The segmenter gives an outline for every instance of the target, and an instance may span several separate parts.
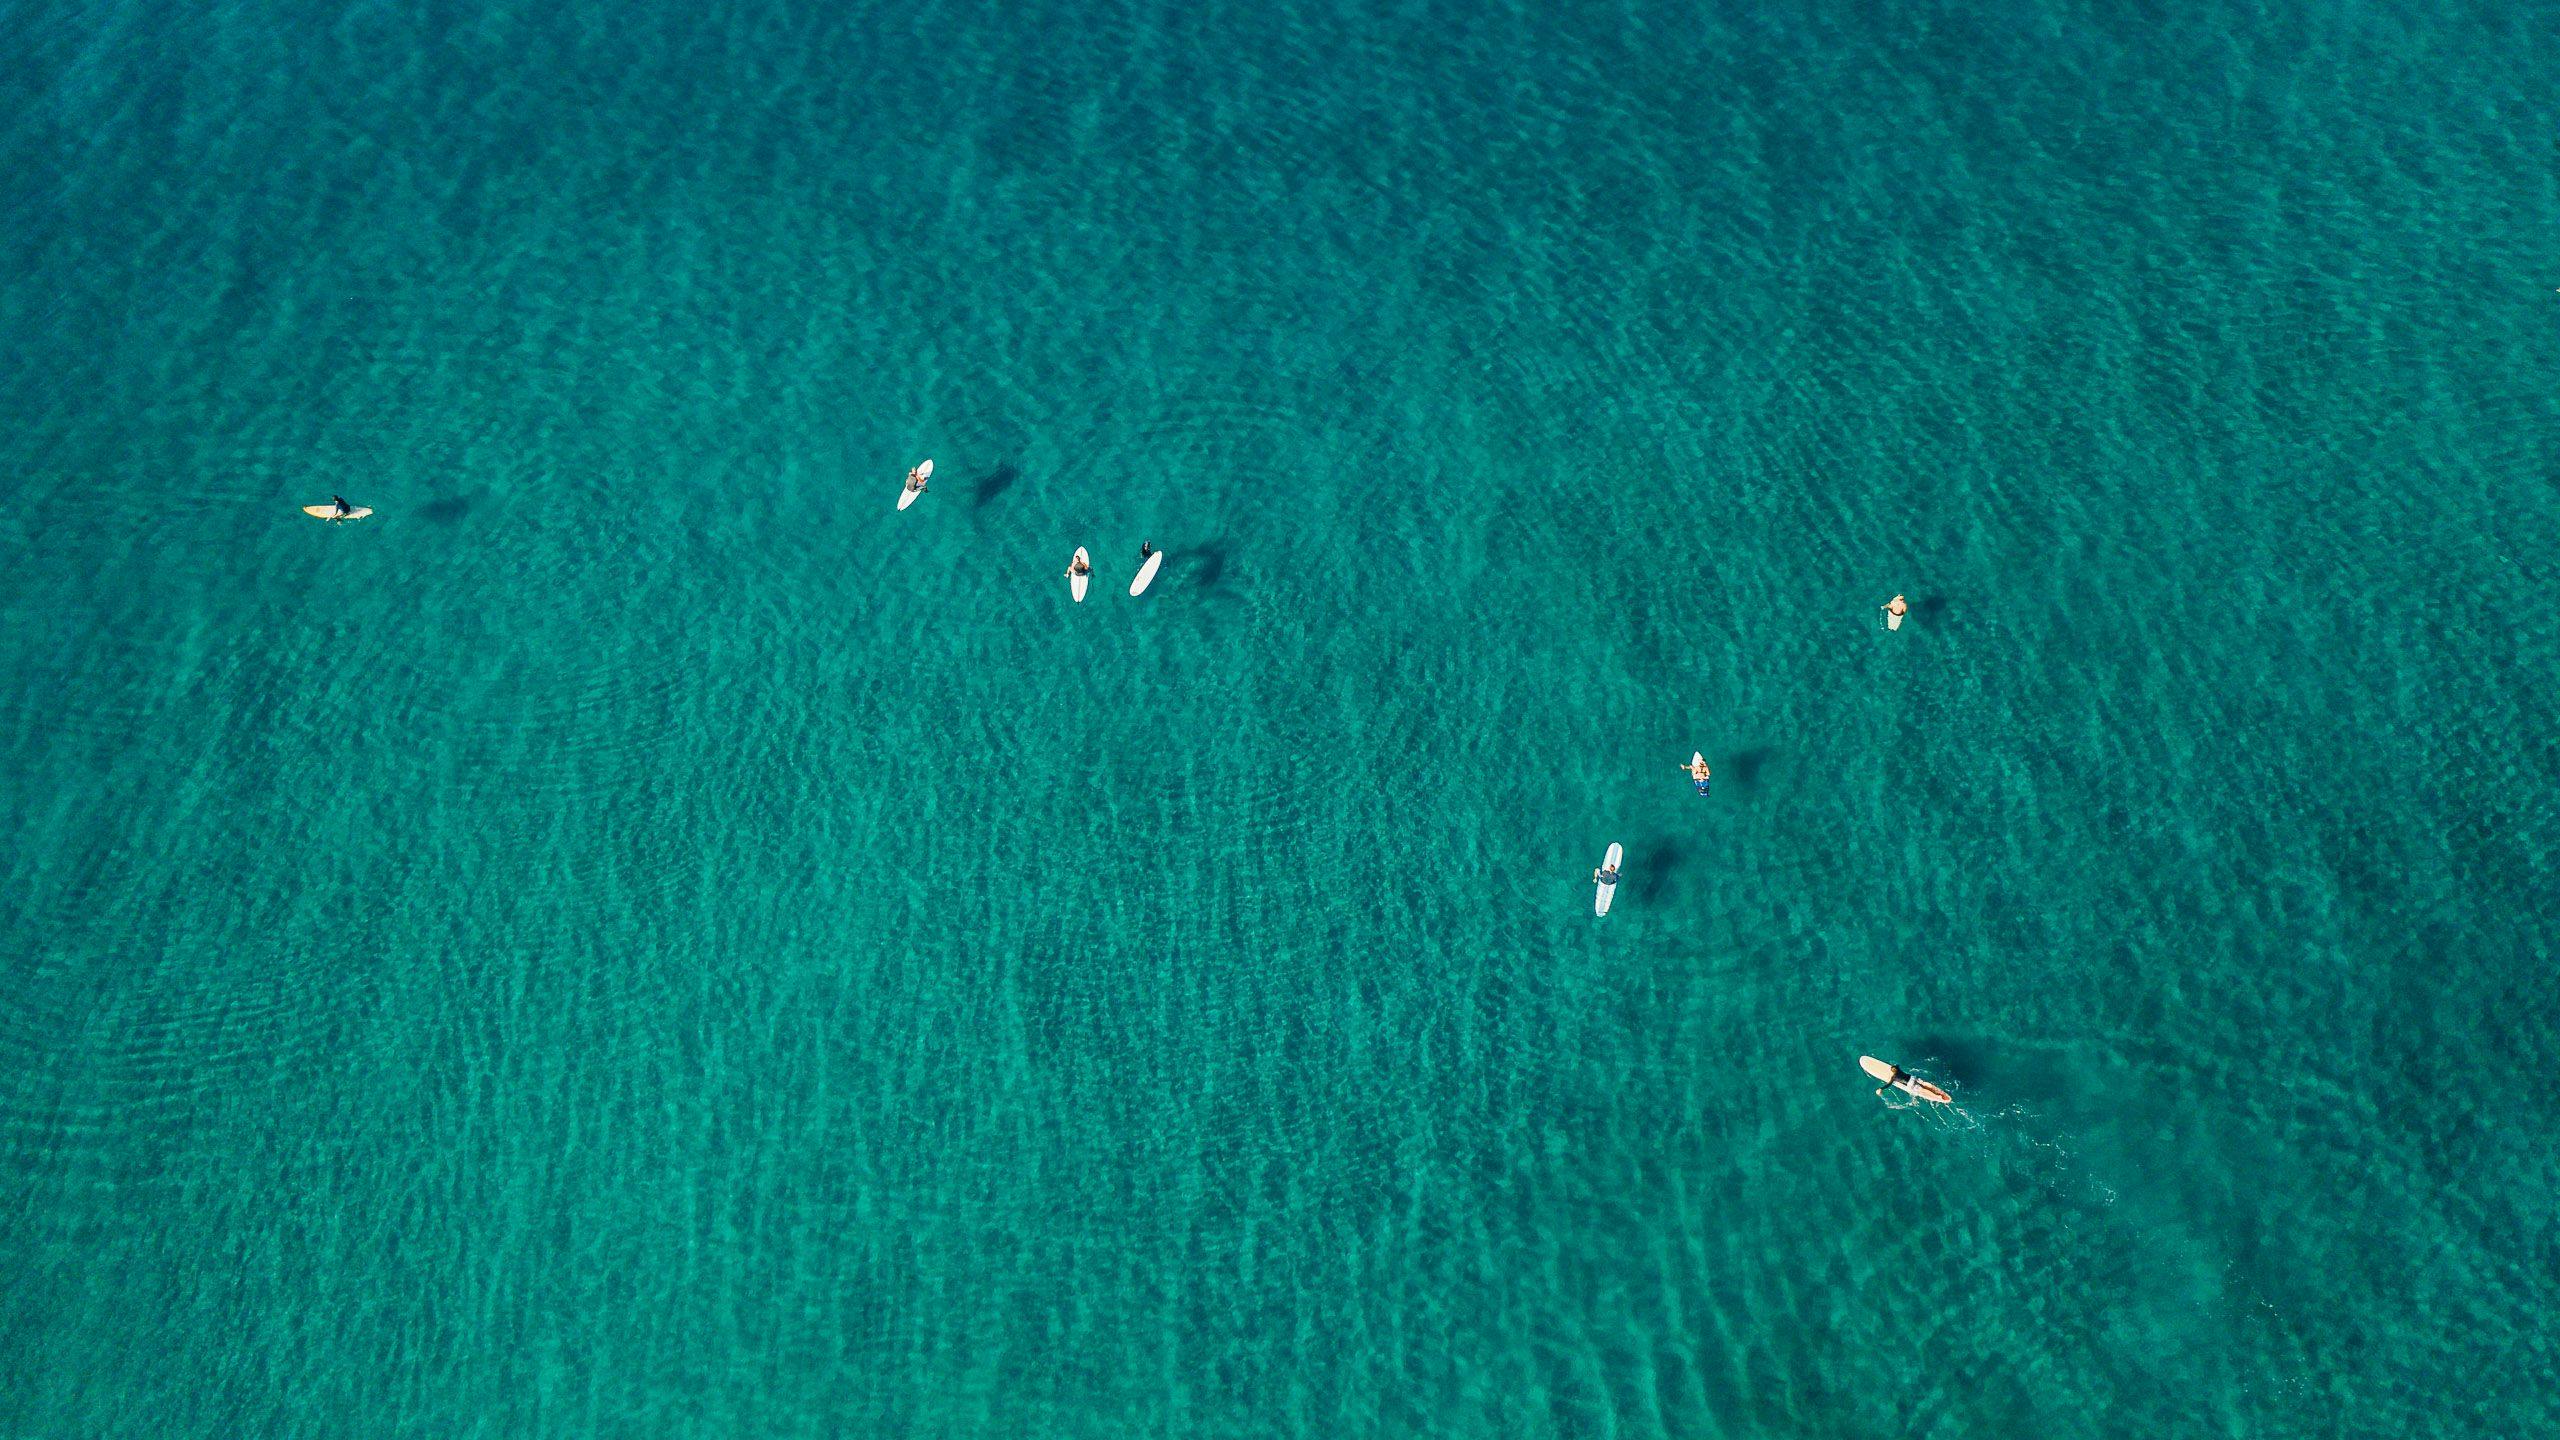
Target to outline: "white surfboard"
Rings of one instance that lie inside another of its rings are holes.
[[[928,458],[913,470],[907,482],[902,482],[902,490],[897,505],[899,511],[906,510],[924,491],[913,482],[929,480],[933,471],[933,461]]]
[[[1704,764],[1702,752],[1694,751],[1691,760],[1683,770],[1692,776],[1698,794],[1705,795],[1709,793],[1711,780],[1695,780],[1695,769]]]
[[[1089,581],[1089,557],[1086,548],[1077,547],[1068,575],[1073,601],[1082,602],[1086,597]],[[1080,568],[1088,573],[1079,573]]]
[[[1885,617],[1886,624],[1888,631],[1898,631],[1902,625],[1907,613],[1894,613],[1889,603],[1885,606],[1880,608]]]
[[[1610,912],[1617,886],[1623,875],[1598,882],[1596,887],[1595,904],[1595,916],[1605,916]],[[1623,848],[1621,844],[1613,843],[1609,846],[1602,870],[1615,871],[1620,867],[1623,856]]]
[[[342,516],[337,513],[334,505],[322,504],[302,507],[303,513],[324,520],[355,520],[365,518],[374,513],[371,507],[356,507]]]
[[[1154,580],[1164,560],[1164,552],[1158,549],[1148,556],[1130,586],[1129,593],[1132,597],[1142,595]]]

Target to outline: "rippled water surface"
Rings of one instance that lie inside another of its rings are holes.
[[[2556,929],[2560,273],[2548,13],[2504,5],[1247,5],[0,3],[0,1180],[0,1435],[1722,1436],[2531,1435],[2559,1423]],[[1954,1089],[1955,1114],[1887,1109],[1854,1063],[1891,1057]],[[1588,873],[1612,840],[1629,855],[1616,913],[1595,924]],[[378,514],[334,529],[295,513],[337,492]],[[1143,601],[1124,595],[1141,540],[1172,557]],[[1080,607],[1058,575],[1079,543],[1101,571]],[[895,514],[899,476],[930,454],[932,491]],[[1676,768],[1694,747],[1718,767],[1703,801]]]

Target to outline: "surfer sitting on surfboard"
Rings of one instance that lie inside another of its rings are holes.
[[[354,507],[341,496],[333,494],[332,499],[334,509],[333,518],[344,518],[353,512]]]
[[[1077,557],[1072,560],[1070,568],[1067,574],[1071,577],[1089,575],[1092,567],[1080,550]]]
[[[906,478],[906,487],[908,491],[920,494],[928,488],[928,482],[924,477],[922,466],[910,470]]]
[[[1594,870],[1594,879],[1597,884],[1614,886],[1618,882],[1619,872],[1615,866],[1604,866]]]
[[[1693,752],[1693,759],[1684,767],[1695,784],[1698,793],[1702,795],[1709,793],[1711,779],[1711,769],[1701,754]]]
[[[1902,619],[1907,615],[1909,608],[1906,598],[1898,593],[1882,608],[1888,618],[1888,628],[1898,628]]]

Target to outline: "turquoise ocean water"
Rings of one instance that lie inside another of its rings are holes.
[[[2549,8],[2485,3],[1559,5],[280,3],[0,0],[0,1220],[0,1436],[2525,1436],[2558,1424],[2560,749],[2560,175]],[[1943,1080],[1960,1114],[1889,1110],[1856,1069],[1864,1051]],[[1594,923],[1588,873],[1612,840],[1630,859],[1618,913]],[[295,513],[337,491],[380,513],[334,530]],[[1173,557],[1143,602],[1122,593],[1142,539]],[[1079,543],[1101,572],[1079,608],[1058,575]],[[896,515],[899,476],[932,455],[932,492]],[[1696,747],[1718,766],[1703,802],[1675,768]]]

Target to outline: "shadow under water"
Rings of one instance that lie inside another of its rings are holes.
[[[1677,839],[1665,839],[1650,843],[1632,857],[1630,864],[1632,873],[1626,877],[1632,884],[1635,896],[1640,902],[1649,902],[1660,896],[1667,887],[1670,879],[1688,857],[1688,848]]]
[[[1021,477],[1020,468],[1008,461],[999,461],[993,468],[972,482],[973,501],[978,505],[983,506],[993,501],[1017,484]]]
[[[441,497],[418,507],[413,513],[415,518],[434,524],[454,524],[465,518],[477,503],[480,491]]]
[[[1205,590],[1217,589],[1225,579],[1232,556],[1232,543],[1224,538],[1216,538],[1188,546],[1166,549],[1166,570],[1180,568],[1188,574],[1192,587]]]

